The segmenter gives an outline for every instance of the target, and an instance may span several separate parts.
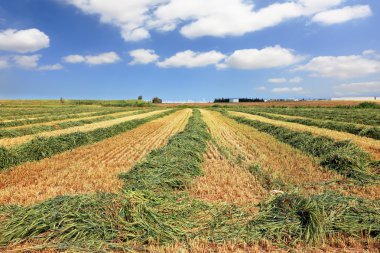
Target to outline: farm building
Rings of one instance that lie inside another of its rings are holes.
[[[237,98],[230,98],[229,101],[231,103],[239,103],[239,99]]]
[[[376,97],[349,97],[333,98],[331,100],[335,101],[333,100],[340,101],[338,100],[343,101],[372,101],[379,100],[379,98],[375,96]]]

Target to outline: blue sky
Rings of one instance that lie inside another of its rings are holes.
[[[364,96],[380,96],[380,34],[377,30],[380,23],[380,2],[365,0],[296,0],[283,1],[242,0],[31,0],[0,0],[0,99],[10,98],[19,99],[43,98],[114,99],[136,98],[140,94],[147,100],[157,95],[167,101],[204,100],[208,101],[218,97],[309,98],[318,98]]]

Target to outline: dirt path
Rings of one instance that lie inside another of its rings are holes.
[[[99,192],[117,192],[122,186],[122,181],[117,178],[120,173],[128,171],[132,166],[152,150],[165,145],[169,137],[178,132],[183,130],[191,113],[192,110],[186,109],[174,113],[168,116],[152,121],[132,130],[103,141],[96,144],[87,146],[63,153],[52,158],[36,162],[24,164],[6,172],[0,173],[0,204],[29,204],[45,200],[59,195],[80,194]]]
[[[166,110],[161,110],[135,115],[131,115],[124,117],[95,123],[74,127],[53,131],[40,133],[31,135],[27,135],[14,138],[8,138],[0,139],[0,145],[8,148],[14,146],[30,141],[34,138],[38,136],[44,137],[59,136],[57,135],[67,134],[75,132],[86,132],[115,125],[123,122],[132,120],[145,118],[154,115],[161,113]]]
[[[380,158],[380,141],[369,138],[363,137],[358,136],[353,134],[342,132],[312,126],[308,126],[296,123],[287,122],[283,121],[269,119],[264,117],[245,113],[237,112],[233,112],[229,112],[233,115],[243,117],[249,119],[271,124],[277,126],[284,127],[295,131],[306,132],[310,132],[316,135],[329,137],[339,141],[348,140],[352,140],[356,144],[361,147],[373,156],[374,159],[379,160]]]

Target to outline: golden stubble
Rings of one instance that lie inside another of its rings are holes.
[[[0,145],[8,148],[14,146],[22,144],[32,140],[38,136],[43,137],[48,137],[55,136],[72,133],[77,132],[86,132],[94,130],[101,128],[105,128],[114,125],[128,121],[145,118],[151,116],[161,113],[166,110],[157,110],[159,111],[154,111],[146,113],[135,115],[131,115],[124,117],[94,123],[81,126],[73,127],[54,131],[46,132],[30,135],[20,136],[22,137],[0,139]]]
[[[296,123],[282,121],[269,119],[261,116],[244,113],[238,112],[233,112],[229,112],[233,115],[243,117],[249,119],[271,124],[277,126],[284,127],[295,131],[306,132],[310,132],[315,135],[324,136],[340,141],[346,140],[350,140],[356,144],[361,147],[373,156],[373,158],[377,160],[380,159],[380,141],[371,138],[363,137],[348,133],[331,130],[312,126],[308,126]]]
[[[117,177],[120,173],[128,171],[137,162],[152,150],[164,146],[169,138],[171,136],[183,130],[191,114],[191,110],[186,109],[174,113],[168,116],[147,123],[132,130],[95,144],[83,147],[37,162],[27,163],[4,172],[0,173],[0,204],[19,204],[24,205],[39,202],[60,195],[70,195],[91,193],[98,192],[118,192],[123,183]]]
[[[188,190],[192,196],[210,202],[224,202],[236,204],[242,206],[250,205],[253,211],[255,205],[259,203],[262,198],[266,196],[266,192],[251,174],[244,168],[232,164],[224,157],[220,153],[214,145],[210,143],[208,146],[208,150],[205,155],[205,159],[202,165],[202,170],[205,175],[194,180],[191,186]]]

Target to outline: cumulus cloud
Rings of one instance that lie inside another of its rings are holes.
[[[291,93],[289,92],[296,93],[300,93],[304,91],[305,90],[301,87],[282,87],[280,88],[273,88],[271,91],[274,93]]]
[[[9,64],[7,59],[5,58],[0,58],[0,69],[4,69],[9,67]]]
[[[22,53],[34,52],[48,47],[50,42],[49,37],[38,29],[19,30],[11,29],[0,31],[0,51],[6,51]]]
[[[70,55],[63,58],[63,61],[69,63],[75,64],[76,63],[86,63],[90,65],[95,65],[110,64],[115,63],[121,60],[121,58],[114,52],[107,52],[109,53],[104,53],[97,55],[89,55],[85,56],[79,55]]]
[[[284,67],[292,65],[297,63],[303,59],[303,57],[295,54],[292,49],[287,49],[277,45],[273,47],[267,47],[263,49],[250,49],[238,50],[228,57],[223,64],[219,65],[219,67],[225,68],[227,67],[241,69],[259,69],[279,67]]]
[[[354,6],[349,6],[339,9],[330,10],[318,13],[312,19],[312,21],[326,25],[338,24],[346,22],[355,19],[365,18],[371,16],[372,12],[370,6],[366,5],[358,5]]]
[[[130,65],[145,64],[156,62],[159,58],[159,57],[155,52],[154,50],[146,49],[138,49],[136,50],[130,51],[130,55],[133,59],[130,63]]]
[[[257,87],[256,90],[259,91],[265,91],[268,89],[264,86],[259,86],[261,87]]]
[[[98,15],[101,22],[118,26],[125,41],[137,41],[149,38],[151,30],[155,30],[165,32],[174,30],[178,28],[183,36],[190,38],[196,38],[204,36],[215,36],[219,37],[230,36],[237,36],[275,26],[288,20],[303,17],[310,17],[321,12],[327,11],[342,4],[345,0],[303,0],[281,1],[273,3],[261,8],[255,8],[253,1],[241,0],[150,0],[66,0],[66,2],[75,6],[87,14]]]
[[[380,94],[380,81],[373,81],[369,82],[363,82],[347,83],[338,85],[334,87],[335,93],[335,95],[342,96],[356,96],[360,95],[369,96],[379,96]]]
[[[164,68],[177,67],[194,68],[198,67],[202,67],[210,65],[214,65],[218,63],[226,57],[225,55],[221,53],[216,51],[202,52],[196,52],[189,50],[180,52],[171,57],[168,58],[162,61],[157,63],[157,66]]]
[[[300,70],[309,71],[313,73],[313,76],[328,77],[342,79],[352,78],[365,76],[376,73],[380,72],[380,61],[373,59],[367,58],[362,55],[353,55],[349,56],[324,56],[316,57],[311,60],[306,64],[295,69]]]

